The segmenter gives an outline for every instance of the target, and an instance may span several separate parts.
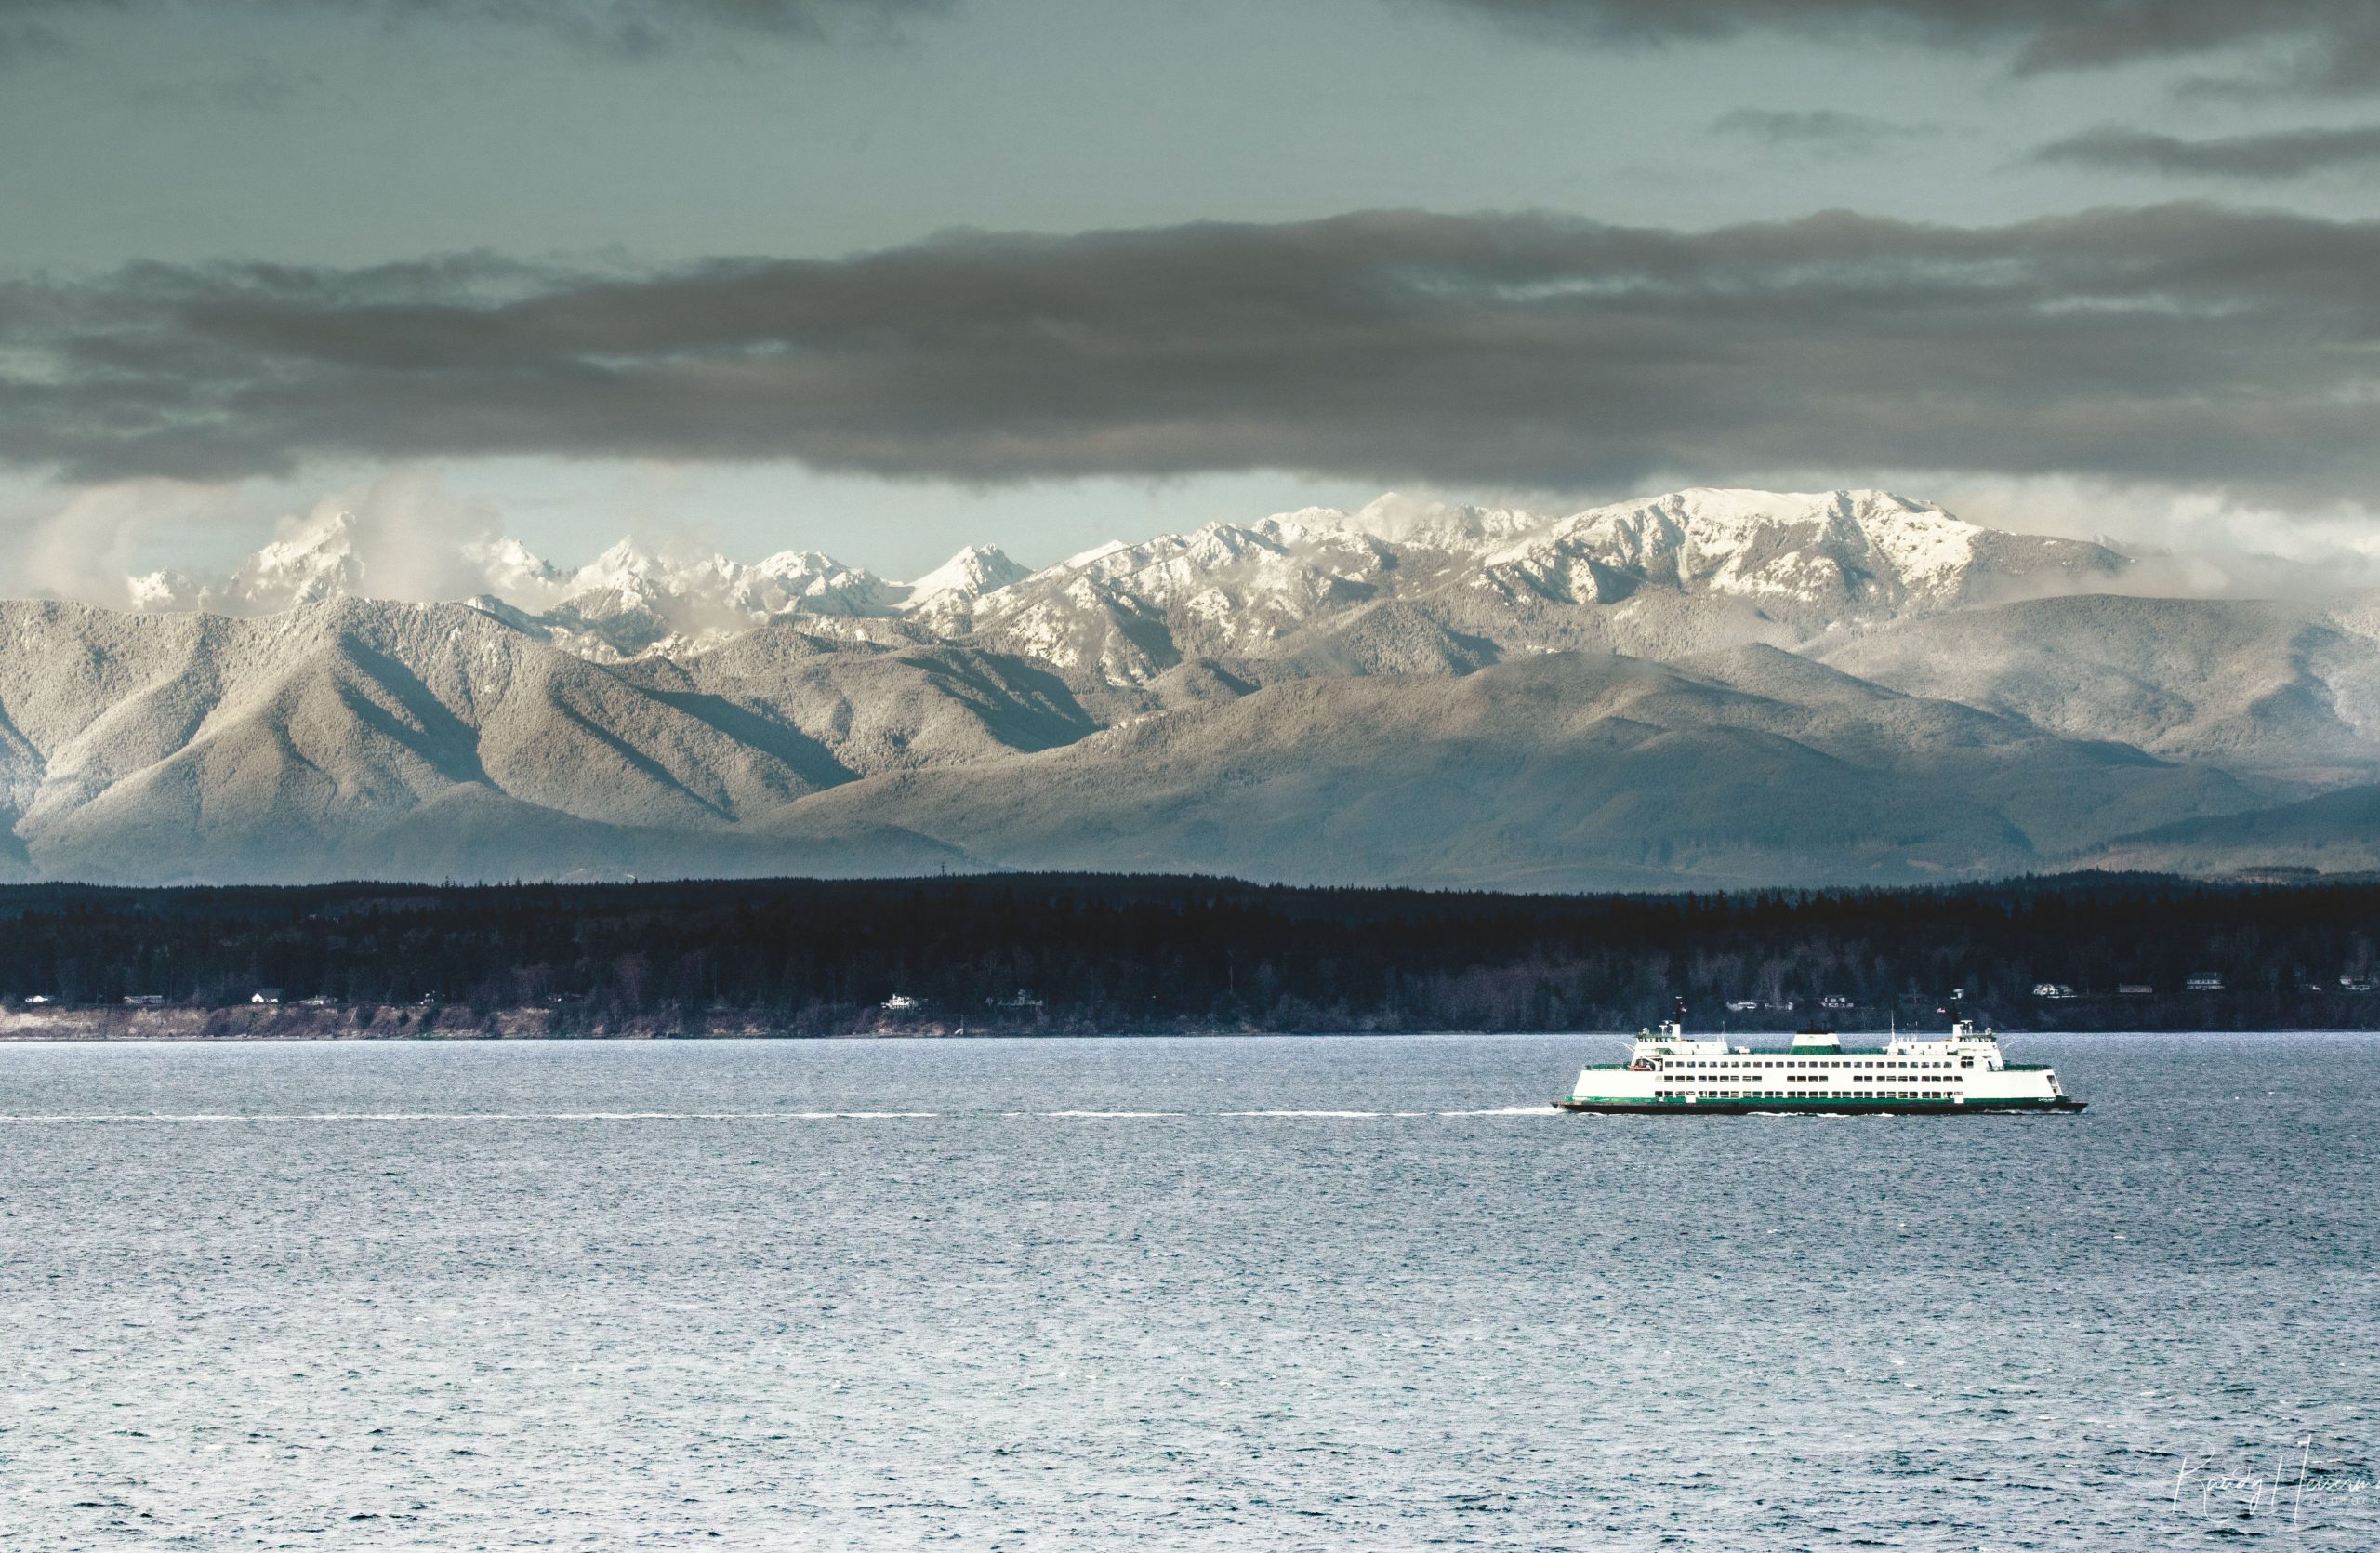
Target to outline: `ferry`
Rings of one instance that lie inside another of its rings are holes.
[[[1832,1032],[1808,1029],[1795,1035],[1788,1052],[1757,1051],[1719,1039],[1688,1037],[1681,1006],[1675,1018],[1636,1035],[1629,1063],[1589,1066],[1581,1071],[1571,1095],[1554,1102],[1562,1109],[1580,1112],[1673,1115],[1735,1115],[1785,1112],[1833,1114],[1907,1113],[1955,1115],[2019,1112],[2080,1112],[2087,1103],[2067,1095],[2052,1068],[2006,1062],[1994,1031],[1956,1017],[1947,1036],[1894,1036],[1880,1049],[1845,1048]]]

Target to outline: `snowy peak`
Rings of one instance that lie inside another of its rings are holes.
[[[292,522],[230,577],[212,586],[166,572],[126,580],[135,607],[263,615],[337,596],[485,598],[501,604],[508,618],[584,656],[612,658],[699,647],[779,618],[906,621],[905,628],[1037,657],[1114,685],[1142,686],[1191,659],[1293,660],[1340,672],[1474,665],[1512,655],[1581,646],[1657,655],[1759,641],[1791,644],[1824,631],[2041,591],[2070,591],[2113,577],[2127,562],[2100,545],[1986,530],[1931,504],[1872,489],[1804,493],[1695,488],[1563,514],[1443,503],[1391,492],[1358,509],[1312,508],[1094,548],[1036,573],[991,546],[970,546],[914,581],[892,582],[814,551],[789,549],[748,564],[716,554],[656,554],[626,538],[577,569],[557,568],[509,538],[477,537],[426,563],[416,546],[384,564],[390,531],[326,508]]]
[[[489,585],[487,591],[508,599],[536,598],[551,592],[563,580],[566,574],[528,550],[521,541],[508,537],[490,541],[478,542],[465,546],[465,559],[482,572]]]
[[[357,519],[351,511],[340,511],[327,514],[261,548],[233,575],[228,591],[247,613],[273,613],[300,605],[364,592],[366,570],[356,542]]]
[[[987,642],[1118,684],[1143,684],[1194,658],[1289,658],[1324,662],[1335,671],[1476,664],[1507,654],[1585,646],[1659,655],[1754,641],[1794,642],[1824,630],[1989,600],[2060,573],[2108,577],[2125,563],[2117,553],[2080,542],[1998,534],[1960,520],[1936,505],[1869,489],[1801,494],[1702,487],[1556,516],[1515,509],[1454,506],[1390,494],[1353,512],[1318,507],[1090,551],[986,597],[968,622]]]
[[[1699,488],[1582,511],[1537,530],[1484,559],[1486,582],[1565,602],[1619,602],[1648,584],[1686,594],[1738,599],[1808,629],[1892,615],[1909,607],[1934,608],[1984,601],[2050,571],[2113,576],[2126,562],[2114,551],[2081,541],[1997,534],[1955,517],[1938,506],[1876,490],[1792,493]]]
[[[890,614],[897,590],[862,568],[850,567],[815,551],[786,551],[747,565],[716,553],[681,559],[654,555],[624,539],[577,571],[562,577],[554,591],[557,600],[538,617],[573,649],[597,656],[630,656],[707,644],[787,614],[876,617]]]
[[[181,572],[162,571],[126,579],[134,609],[152,612],[204,610],[236,615],[269,614],[364,591],[365,569],[357,541],[358,518],[348,510],[318,510],[301,519],[285,520],[279,534],[248,557],[229,577],[210,582]]]
[[[975,545],[961,550],[933,570],[905,585],[904,605],[912,611],[963,602],[968,604],[1027,577],[1032,572],[992,545]]]
[[[572,592],[586,592],[607,589],[635,592],[662,567],[662,563],[625,537],[567,577]]]

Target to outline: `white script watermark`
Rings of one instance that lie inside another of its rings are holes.
[[[2300,1527],[2309,1510],[2319,1517],[2329,1510],[2380,1502],[2380,1487],[2370,1470],[2315,1454],[2310,1436],[2246,1470],[2215,1455],[2182,1457],[2172,1486],[2172,1507],[2204,1517],[2276,1518],[2293,1529]]]

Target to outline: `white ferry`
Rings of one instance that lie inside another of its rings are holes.
[[[1628,1063],[1586,1067],[1570,1095],[1554,1103],[1563,1109],[1586,1112],[1678,1115],[1747,1114],[1756,1112],[1882,1113],[2077,1112],[2087,1103],[2066,1095],[2053,1069],[2005,1061],[1994,1032],[1956,1018],[1948,1036],[1896,1036],[1878,1049],[1845,1048],[1831,1032],[1807,1031],[1795,1035],[1787,1053],[1765,1052],[1686,1034],[1681,1016],[1638,1034]]]

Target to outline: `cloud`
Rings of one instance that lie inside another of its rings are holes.
[[[2318,172],[2380,166],[2380,126],[2284,131],[2202,139],[2193,139],[2109,126],[2044,145],[2033,153],[2032,160],[2183,177],[2264,180],[2305,177]]]
[[[956,0],[211,0],[218,8],[347,15],[384,25],[491,23],[546,32],[577,44],[632,54],[657,52],[699,39],[736,38],[812,40],[889,33],[911,20],[947,12]],[[0,0],[0,62],[19,54],[57,48],[64,36],[60,24],[79,16],[167,10],[177,0]]]
[[[411,467],[390,471],[361,487],[327,497],[304,514],[286,515],[276,525],[276,540],[301,549],[319,543],[329,534],[352,562],[356,587],[375,597],[411,601],[431,601],[469,597],[490,589],[485,557],[503,536],[502,521],[491,504],[459,498],[444,490],[435,471]],[[254,576],[254,563],[233,581],[265,596],[273,579]],[[262,599],[251,607],[286,607],[286,602]]]
[[[2325,594],[2380,587],[2380,513],[2362,499],[2283,509],[2199,492],[2049,476],[2018,478],[1921,477],[1909,486],[1972,522],[2008,531],[2052,534],[2105,543],[2134,559],[2119,579],[2098,578],[2077,586],[2137,595],[2265,597]]]
[[[7,582],[16,593],[73,598],[110,607],[245,615],[273,613],[342,591],[413,603],[461,599],[492,592],[541,606],[553,602],[526,550],[509,540],[494,506],[449,493],[433,469],[400,467],[280,513],[263,545],[229,571],[214,564],[228,546],[251,543],[262,493],[240,482],[209,484],[152,479],[114,482],[76,490],[52,511],[23,526]],[[177,541],[182,564],[139,571],[165,540]]]
[[[641,274],[549,270],[482,256],[356,270],[140,266],[98,280],[0,285],[0,460],[84,482],[153,475],[212,481],[329,460],[538,456],[798,462],[816,470],[983,482],[1263,470],[1355,478],[1574,488],[1795,470],[2048,473],[2329,497],[2380,482],[2380,225],[2182,203],[1973,228],[1836,214],[1686,232],[1537,215],[1456,217],[1387,210],[1285,225],[1202,224],[1057,237],[968,232],[843,260],[721,260]]]
[[[233,492],[225,487],[152,479],[112,483],[68,493],[62,501],[30,510],[30,502],[8,501],[6,523],[17,537],[0,556],[0,584],[10,596],[73,598],[121,608],[136,602],[126,581],[136,557],[157,535],[218,529],[231,533],[245,517]]]
[[[1726,112],[1712,121],[1711,128],[1713,134],[1749,140],[1771,148],[1823,157],[1872,153],[1896,143],[1934,139],[1940,134],[1940,126],[1929,124],[1904,124],[1833,110],[1777,111],[1744,108]]]
[[[2028,72],[2107,66],[2246,48],[2281,54],[2287,78],[2301,86],[2345,91],[2380,86],[2380,10],[2368,0],[1435,0],[1437,4],[1537,36],[1637,45],[1726,39],[1753,33],[1885,40],[1937,46],[1994,46],[2010,50],[2017,69]]]
[[[2380,10],[2368,0],[1382,0],[1397,10],[1426,5],[1495,23],[1522,35],[1557,42],[1646,46],[1778,35],[2002,50],[2019,72],[2040,72],[2210,56],[2251,56],[2192,84],[2193,89],[2235,97],[2294,91],[2349,93],[2380,89]],[[819,41],[898,35],[908,23],[973,5],[996,12],[1000,0],[0,0],[0,65],[62,47],[76,18],[158,12],[178,6],[350,16],[387,27],[493,24],[538,31],[575,43],[626,55],[657,54],[688,45],[773,39]]]

